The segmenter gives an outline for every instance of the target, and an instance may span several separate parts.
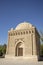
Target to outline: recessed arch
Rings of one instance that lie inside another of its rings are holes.
[[[20,41],[16,44],[15,51],[15,56],[23,56],[23,50],[24,46],[23,42],[20,42]]]

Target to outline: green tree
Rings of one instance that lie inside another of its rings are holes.
[[[0,56],[4,55],[3,54],[2,50],[3,48],[2,44],[1,46],[0,44]]]
[[[40,55],[43,56],[43,32],[41,32],[41,37],[40,35],[41,40],[42,44],[41,42],[40,49]]]
[[[43,44],[41,44],[40,47],[40,55],[43,56]]]
[[[5,43],[3,46],[3,51],[5,55],[6,53],[6,49],[7,45]]]
[[[3,54],[6,54],[6,46],[8,45],[4,44],[2,50]]]
[[[0,45],[0,56],[7,54],[6,53],[6,49],[7,45],[5,43],[4,45]]]
[[[43,33],[42,31],[40,36],[42,43],[43,41]]]

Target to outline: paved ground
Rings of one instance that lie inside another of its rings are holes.
[[[43,61],[38,61],[40,62],[35,61],[37,62],[33,61],[20,59],[19,60],[17,59],[13,59],[15,58],[10,59],[6,58],[8,59],[4,58],[0,58],[0,65],[43,65]]]

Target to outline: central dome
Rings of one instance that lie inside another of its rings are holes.
[[[15,29],[15,30],[26,29],[30,29],[32,26],[33,25],[27,22],[23,22],[23,23],[18,24],[16,28]]]

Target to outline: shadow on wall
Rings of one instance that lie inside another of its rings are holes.
[[[38,59],[38,61],[43,61],[43,57],[40,56]]]

